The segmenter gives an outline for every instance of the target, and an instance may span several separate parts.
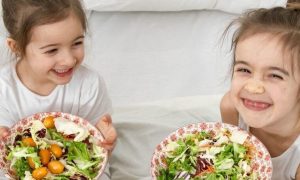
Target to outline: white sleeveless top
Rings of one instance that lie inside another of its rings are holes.
[[[272,158],[273,169],[272,180],[290,180],[295,179],[297,169],[300,163],[300,136],[298,136],[298,137],[292,145],[283,153],[280,156]],[[247,131],[249,131],[249,125],[245,124],[241,117],[239,119],[239,127]]]

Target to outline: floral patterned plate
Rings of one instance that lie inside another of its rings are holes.
[[[0,141],[0,170],[4,170],[6,178],[15,179],[15,173],[11,170],[10,165],[11,162],[7,159],[8,152],[7,145],[12,145],[15,140],[14,138],[16,134],[19,134],[23,132],[30,127],[31,127],[33,122],[37,120],[42,122],[44,118],[51,116],[55,118],[61,117],[63,118],[71,121],[83,128],[88,130],[89,134],[94,137],[97,141],[102,141],[103,137],[101,133],[92,125],[86,120],[80,117],[66,113],[60,112],[45,112],[41,113],[38,113],[25,118],[21,120],[13,126],[10,130],[10,136],[6,138],[2,141]],[[108,158],[108,153],[106,150],[101,147],[101,152],[102,150],[101,156],[102,160],[98,166],[99,170],[96,179],[102,174],[106,166]]]
[[[170,134],[159,144],[157,146],[153,154],[151,162],[151,174],[154,179],[158,179],[161,175],[161,169],[164,169],[162,173],[169,172],[168,167],[167,158],[170,164],[170,147],[174,148],[175,145],[176,149],[180,143],[176,143],[180,141],[184,143],[188,136],[197,134],[200,132],[205,132],[212,135],[212,136],[220,133],[220,132],[225,130],[230,133],[239,132],[244,134],[244,138],[243,145],[247,145],[247,147],[252,147],[251,154],[251,160],[248,167],[258,176],[254,179],[263,180],[270,180],[272,175],[272,165],[271,158],[269,153],[263,144],[254,136],[249,134],[245,131],[237,127],[232,125],[219,122],[202,122],[197,124],[191,124],[184,127],[178,129]],[[202,167],[196,167],[197,171],[202,168],[202,170],[206,169],[206,170],[210,169],[210,173],[214,171],[213,168],[203,168],[203,166],[208,165],[211,167],[214,167],[214,163],[211,159],[206,161],[202,161],[202,165],[198,164],[198,166],[202,166]],[[177,173],[176,178],[190,179],[193,176],[178,172]],[[178,161],[178,157],[177,159],[173,156],[172,162]],[[239,139],[241,137],[237,136],[235,137]],[[199,162],[198,158],[197,160],[193,162]],[[198,175],[203,176],[200,172]],[[179,155],[183,157],[183,153]],[[175,152],[174,149],[171,151]],[[201,153],[201,158],[203,155]]]

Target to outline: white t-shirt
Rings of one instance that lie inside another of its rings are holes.
[[[21,119],[30,115],[40,112],[50,112],[55,111],[68,113],[79,116],[88,120],[95,124],[100,117],[107,113],[111,113],[112,109],[111,101],[108,94],[104,81],[98,73],[84,66],[80,66],[75,72],[70,82],[65,85],[59,85],[47,96],[41,96],[36,94],[31,91],[21,82],[16,73],[15,68],[16,62],[11,62],[0,68],[0,126],[11,126]]]
[[[102,116],[107,113],[112,114],[112,105],[103,78],[96,72],[84,66],[80,66],[75,72],[70,82],[65,85],[59,85],[47,96],[41,96],[34,93],[25,87],[17,76],[15,68],[17,62],[9,62],[0,68],[0,126],[6,126],[10,127],[21,119],[30,115],[40,112],[63,112],[73,114],[88,120],[95,125]],[[99,179],[108,179],[109,173],[107,168],[104,175]],[[1,175],[4,172],[0,172]]]

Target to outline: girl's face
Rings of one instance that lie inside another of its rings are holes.
[[[61,21],[49,24],[42,25],[32,28],[32,35],[30,41],[27,45],[24,58],[21,59],[17,65],[17,73],[23,83],[30,89],[39,94],[48,94],[58,85],[63,85],[67,83],[71,80],[74,70],[80,65],[83,60],[84,54],[84,31],[78,18],[71,13],[67,18]]]
[[[289,53],[283,53],[281,44],[278,38],[266,33],[253,35],[245,39],[239,41],[236,47],[235,58],[235,62],[230,95],[236,108],[241,116],[248,125],[255,128],[264,128],[277,129],[286,125],[287,123],[293,126],[297,124],[299,113],[299,93],[300,75],[298,70],[295,66],[293,73],[292,68],[292,62]]]

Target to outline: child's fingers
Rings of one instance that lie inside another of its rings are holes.
[[[116,137],[112,137],[110,138],[105,139],[99,143],[102,145],[109,146],[113,146],[113,148],[116,142]]]
[[[108,114],[104,115],[101,119],[101,121],[102,121],[108,125],[112,124],[112,119],[110,115]]]
[[[10,134],[8,130],[5,130],[2,134],[1,136],[4,137],[10,136],[8,135]]]
[[[99,142],[99,145],[108,150],[109,154],[111,153],[111,152],[114,148],[117,137],[117,133],[115,128],[114,127],[112,123],[112,119],[110,115],[108,113],[101,118],[100,119],[96,125],[97,129],[102,133],[104,139],[102,140],[104,141]]]
[[[104,137],[104,139],[108,138],[112,135],[115,135],[113,134],[115,133],[111,134],[113,132],[110,132],[113,127],[112,126],[112,119],[110,115],[108,114],[105,115],[98,121],[96,125],[97,129],[101,132]]]
[[[1,140],[6,137],[9,136],[10,132],[8,127],[2,126],[0,128],[0,140]]]
[[[115,143],[111,143],[107,142],[105,140],[101,142],[100,143],[99,145],[108,151],[108,155],[110,156],[113,150],[115,145],[113,144]]]
[[[112,129],[110,133],[109,131],[109,135],[105,135],[107,136],[101,141],[99,143],[100,146],[108,150],[108,151],[112,151],[114,149],[117,137],[117,135],[115,129]]]
[[[112,151],[114,148],[114,143],[110,143],[105,141],[101,141],[103,142],[100,142],[100,146],[104,148],[109,151]]]
[[[113,142],[116,138],[116,134],[115,129],[112,124],[112,119],[110,115],[109,114],[105,114],[104,116],[100,118],[100,119],[96,124],[96,128],[101,132],[104,137],[104,139],[108,139],[108,141],[112,141],[110,140],[111,138]]]

